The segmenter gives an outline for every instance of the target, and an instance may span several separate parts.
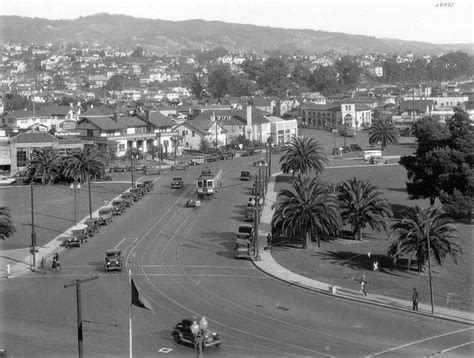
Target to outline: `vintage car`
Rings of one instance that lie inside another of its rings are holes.
[[[194,199],[188,199],[186,203],[186,207],[192,207],[197,208],[201,205],[201,201]]]
[[[186,170],[188,168],[189,164],[188,162],[180,161],[171,166],[171,170]]]
[[[220,160],[220,156],[216,153],[213,153],[209,155],[206,159],[207,162],[215,162],[219,160]]]
[[[128,207],[132,205],[134,201],[132,193],[129,192],[125,192],[121,194],[121,198],[124,199],[125,202]]]
[[[251,175],[250,171],[244,170],[245,171],[241,171],[240,176],[240,180],[249,180],[251,179]]]
[[[129,171],[131,166],[123,162],[118,161],[111,164],[110,169],[111,172],[122,172]]]
[[[254,162],[254,166],[257,167],[263,166],[267,166],[268,164],[265,158],[260,158],[260,159]]]
[[[251,240],[253,236],[253,225],[249,224],[241,224],[238,229],[237,236],[237,238],[243,239],[247,239]]]
[[[191,326],[195,320],[193,319],[184,319],[176,325],[172,331],[172,335],[176,343],[181,343],[195,346],[194,345],[195,337],[191,330]],[[214,346],[219,347],[222,342],[222,340],[219,334],[208,329],[203,330],[204,335],[203,348]]]
[[[147,179],[143,181],[148,192],[152,191],[154,188],[154,184],[153,180],[149,179]]]
[[[183,187],[184,183],[182,177],[173,177],[171,184],[171,188],[177,189],[181,189]]]
[[[233,159],[234,157],[234,153],[232,152],[222,152],[218,155],[220,155],[220,159],[222,160],[226,160]]]
[[[192,158],[190,161],[190,165],[197,165],[204,164],[205,162],[205,157],[201,156],[199,156]]]
[[[251,248],[251,242],[249,239],[241,238],[236,238],[234,246],[234,257],[237,258],[250,258]]]
[[[113,249],[106,251],[106,254],[104,266],[105,272],[113,271],[117,271],[121,272],[122,270],[122,261],[121,250]]]
[[[77,247],[81,247],[82,243],[82,241],[80,238],[71,236],[65,236],[67,237],[63,237],[63,246],[68,247],[66,248]]]
[[[117,198],[112,201],[113,208],[114,206],[114,210],[113,214],[116,215],[120,215],[125,212],[126,208],[126,202],[124,199],[120,198]]]
[[[247,207],[245,210],[244,217],[244,221],[250,222],[254,221],[255,213],[255,209],[252,207]]]
[[[111,205],[106,205],[108,206],[104,206],[99,209],[99,223],[102,225],[107,225],[108,223],[113,221],[113,211],[114,213],[113,206]]]
[[[0,176],[0,186],[3,186],[12,185],[16,183],[16,179],[15,178],[11,178],[6,176]]]

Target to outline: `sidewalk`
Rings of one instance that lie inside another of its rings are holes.
[[[419,304],[419,312],[412,311],[412,302],[370,293],[364,297],[360,295],[359,291],[331,285],[331,284],[316,281],[292,272],[281,266],[274,259],[270,250],[266,250],[266,234],[270,231],[270,227],[273,211],[271,207],[276,200],[277,194],[274,190],[276,175],[272,175],[268,187],[264,207],[261,216],[259,230],[259,260],[253,259],[254,265],[263,272],[278,279],[293,285],[321,293],[335,296],[340,298],[353,300],[399,310],[409,311],[415,314],[431,316],[431,306],[426,304]],[[450,309],[436,306],[434,316],[443,319],[470,324],[474,324],[474,313]]]

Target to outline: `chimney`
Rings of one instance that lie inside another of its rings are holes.
[[[145,121],[147,124],[148,126],[150,123],[150,111],[149,109],[145,109]]]
[[[252,107],[251,105],[247,105],[247,114],[246,118],[247,120],[247,124],[248,126],[252,126]]]

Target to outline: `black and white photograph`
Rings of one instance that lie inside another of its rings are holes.
[[[412,358],[469,358],[474,356],[474,81],[473,1],[469,0],[172,0],[0,0],[0,358],[187,358],[297,358],[301,357]]]

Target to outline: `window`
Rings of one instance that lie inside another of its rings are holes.
[[[27,153],[25,148],[18,148],[17,151],[17,165],[18,167],[22,167],[26,166],[27,162]]]
[[[119,144],[118,145],[118,151],[125,151],[125,144],[121,144],[123,143]]]
[[[183,136],[185,136],[189,133],[188,132],[187,130],[183,130],[182,133]]]
[[[192,137],[195,137],[195,131],[192,131]]]
[[[93,130],[91,129],[87,129],[87,135],[85,136],[89,137],[93,137]]]

